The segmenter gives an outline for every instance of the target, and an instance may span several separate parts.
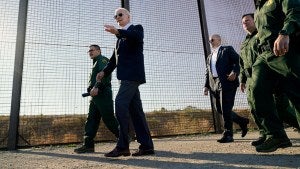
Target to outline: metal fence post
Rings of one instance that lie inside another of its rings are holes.
[[[18,132],[19,122],[20,106],[21,94],[22,78],[23,68],[24,54],[25,42],[26,28],[27,16],[28,4],[28,0],[20,0],[19,2],[19,6],[18,23],[17,30],[16,47],[14,67],[13,84],[12,88],[11,105],[10,119],[8,135],[7,149],[10,150],[16,150],[18,141]]]
[[[205,56],[205,61],[207,57],[208,56],[210,51],[209,38],[207,24],[205,12],[205,9],[204,0],[197,0],[198,4],[199,15],[201,30],[203,44]],[[215,109],[213,106],[211,94],[210,93],[211,108],[213,115],[214,124],[214,128],[216,133],[221,133],[222,131],[222,130],[221,123],[222,125],[221,119],[222,119],[220,115]]]
[[[129,0],[122,0],[122,7],[128,10],[129,12],[130,10]]]

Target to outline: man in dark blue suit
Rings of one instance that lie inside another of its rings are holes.
[[[221,38],[219,34],[215,34],[210,37],[210,44],[212,49],[212,53],[208,56],[207,60],[206,79],[204,90],[204,95],[208,95],[208,91],[210,91],[212,97],[212,101],[214,106],[214,110],[223,115],[224,124],[224,128],[223,137],[216,141],[223,143],[233,142],[233,122],[237,123],[241,127],[242,133],[242,138],[246,135],[248,130],[247,125],[250,119],[242,117],[238,115],[234,112],[232,110],[234,103],[236,92],[239,85],[238,75],[240,71],[239,62],[239,55],[235,51],[232,46],[221,46]]]
[[[148,126],[142,106],[142,103],[140,98],[139,85],[146,82],[145,75],[143,47],[143,40],[144,36],[143,27],[140,25],[133,25],[130,21],[130,14],[128,10],[124,8],[119,8],[115,10],[115,15],[114,17],[121,29],[118,29],[111,25],[105,25],[105,31],[115,35],[118,39],[112,57],[107,65],[97,76],[97,81],[99,81],[105,76],[109,76],[114,69],[117,68],[117,79],[120,80],[120,87],[115,100],[115,108],[116,116],[120,126],[120,132],[117,146],[110,152],[105,154],[106,157],[130,156],[129,146],[128,129],[130,119],[132,119],[133,126],[136,134],[136,138],[140,145],[138,150],[131,155],[135,156],[150,155],[154,154],[154,147]]]

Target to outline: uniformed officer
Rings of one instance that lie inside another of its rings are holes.
[[[291,147],[292,145],[285,132],[282,123],[276,114],[276,110],[273,96],[272,94],[278,79],[281,79],[285,92],[292,103],[295,106],[298,120],[300,123],[300,87],[300,49],[298,45],[300,40],[299,34],[300,24],[300,0],[256,0],[255,24],[258,31],[257,36],[259,40],[259,56],[256,60],[253,66],[252,79],[253,77],[253,96],[256,113],[260,114],[263,118],[262,123],[268,128],[267,139],[263,144],[256,146],[256,151],[261,152],[270,152],[275,151],[279,148]]]
[[[97,45],[91,45],[88,52],[90,57],[93,61],[93,67],[90,76],[88,91],[92,97],[90,101],[89,111],[85,125],[84,143],[81,147],[74,150],[77,153],[81,153],[94,152],[94,138],[97,132],[101,118],[109,130],[118,138],[119,135],[118,122],[114,114],[112,95],[111,84],[111,76],[108,76],[102,79],[101,82],[96,82],[96,75],[105,67],[109,60],[105,57],[101,55],[101,48]]]
[[[241,81],[240,87],[242,92],[246,92],[244,91],[247,90],[247,98],[252,116],[253,116],[254,120],[258,127],[260,135],[260,137],[256,140],[251,143],[253,146],[257,146],[263,143],[266,139],[266,133],[268,133],[268,129],[262,124],[261,118],[263,117],[258,116],[255,112],[253,100],[252,95],[252,77],[251,79],[252,73],[252,67],[257,57],[258,53],[258,41],[255,35],[257,34],[257,30],[255,26],[254,19],[254,13],[250,13],[242,16],[242,21],[243,29],[246,31],[247,35],[241,46],[240,63],[241,70],[240,77],[240,83]],[[274,97],[278,114],[280,119],[291,126],[296,128],[300,128],[299,127],[296,117],[295,112],[293,105],[290,105],[289,101],[287,98],[285,93],[281,92],[279,86],[275,90]]]

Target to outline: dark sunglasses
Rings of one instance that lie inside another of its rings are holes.
[[[121,17],[124,15],[121,13],[117,14],[114,16],[114,19],[117,19],[118,16]]]

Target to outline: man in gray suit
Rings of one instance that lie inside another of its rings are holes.
[[[207,60],[206,79],[204,90],[204,95],[208,95],[208,91],[210,91],[212,97],[213,107],[218,113],[222,114],[224,122],[224,128],[223,137],[217,141],[221,143],[228,143],[234,141],[233,136],[233,122],[237,123],[241,127],[242,133],[242,138],[246,135],[248,131],[247,125],[250,119],[242,117],[238,115],[234,112],[232,110],[234,103],[237,88],[239,85],[238,75],[240,71],[239,62],[239,56],[233,48],[232,46],[221,46],[221,37],[217,34],[213,34],[210,38],[210,44],[212,49],[212,53],[208,56]]]

